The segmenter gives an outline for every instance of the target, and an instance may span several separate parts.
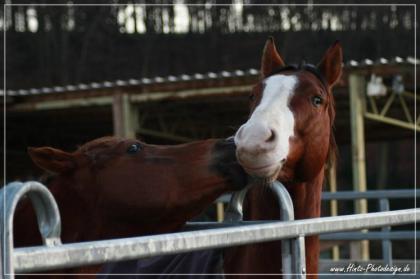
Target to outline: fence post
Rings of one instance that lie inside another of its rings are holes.
[[[217,202],[216,205],[216,209],[217,221],[219,222],[223,222],[224,218],[224,204],[221,202]]]
[[[383,239],[382,242],[382,250],[383,258],[384,262],[390,266],[392,265],[392,244],[390,240],[388,239]],[[389,200],[385,198],[383,198],[379,200],[379,208],[381,212],[384,211],[390,211]],[[391,229],[390,226],[386,226],[388,227],[384,227],[380,230],[383,232],[390,232]]]
[[[365,146],[364,129],[364,96],[366,84],[364,76],[357,74],[350,74],[349,79],[350,111],[352,155],[353,186],[354,190],[362,192],[366,191],[367,187],[366,178]],[[369,244],[367,240],[359,242],[352,242],[350,246],[350,253],[351,259],[369,260]],[[367,213],[367,203],[366,199],[361,199],[355,202],[356,214]]]
[[[136,133],[138,129],[138,109],[131,103],[129,94],[117,91],[114,95],[112,105],[113,119],[114,135],[122,137],[131,138],[136,138]]]
[[[291,275],[287,274],[295,274],[295,277],[302,279],[306,278],[306,270],[305,247],[305,239],[303,235],[293,239],[283,239],[281,242],[282,256],[283,278],[291,278]],[[290,221],[294,220],[294,211],[293,202],[289,193],[282,183],[275,181],[270,185],[272,190],[275,194],[277,198],[280,209],[280,219],[283,221]]]
[[[332,163],[332,164],[328,166],[328,184],[331,192],[333,193],[337,191],[337,185],[336,168],[336,164]],[[338,212],[338,207],[337,200],[331,200],[330,203],[330,212],[331,216],[337,216]],[[332,247],[332,259],[336,261],[337,260],[339,260],[340,256],[340,249],[339,245],[336,245]]]
[[[5,244],[5,241],[3,241],[3,236],[1,232],[0,234],[1,238],[2,238],[0,242],[0,279],[4,279],[4,277],[6,273],[5,269],[6,267],[6,262],[3,257],[8,255],[2,255],[7,253],[5,248],[6,248],[4,244]],[[1,208],[3,213],[4,208],[2,207]],[[0,229],[3,230],[3,229],[4,228]]]
[[[306,261],[305,256],[306,258],[305,245],[305,239],[304,235],[302,235],[293,240],[293,255],[294,269],[296,273],[296,278],[301,279],[305,279],[306,277]]]
[[[281,239],[282,267],[284,273],[283,278],[288,279],[292,278],[292,274],[295,274],[295,277],[302,279],[306,278],[305,242],[304,236],[300,236],[293,239]],[[280,209],[280,220],[285,221],[290,221],[294,220],[294,212],[293,203],[289,193],[285,187],[279,181],[274,181],[270,186],[277,199]],[[237,222],[242,220],[243,214],[243,210],[242,205],[249,187],[233,194],[226,210],[224,222]]]

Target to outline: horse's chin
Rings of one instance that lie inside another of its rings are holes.
[[[268,183],[272,182],[277,179],[277,177],[280,172],[282,168],[282,164],[273,164],[265,166],[257,168],[256,168],[245,166],[243,165],[244,170],[252,177],[257,178],[255,179],[265,181]]]

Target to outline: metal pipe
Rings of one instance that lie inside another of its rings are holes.
[[[369,190],[364,192],[352,191],[327,192],[322,193],[322,201],[335,200],[342,200],[367,199],[392,198],[392,199],[405,198],[409,198],[420,197],[420,191],[414,191],[414,189],[404,189],[400,190]],[[226,194],[221,196],[217,200],[217,202],[222,202],[227,203],[232,195]]]
[[[380,231],[368,232],[346,232],[330,233],[321,235],[320,238],[322,240],[376,240],[409,240],[420,239],[420,234],[416,234],[414,230],[412,231],[396,231],[384,232]]]
[[[158,255],[177,253],[202,249],[223,247],[248,243],[268,241],[283,238],[297,238],[293,243],[293,255],[294,269],[299,271],[294,273],[299,276],[304,276],[304,252],[302,248],[304,236],[318,232],[328,231],[355,230],[362,224],[366,227],[381,226],[378,222],[380,218],[388,218],[384,224],[390,225],[408,223],[418,219],[414,214],[414,209],[389,212],[385,215],[376,216],[372,221],[366,217],[354,215],[334,217],[337,220],[330,224],[328,219],[333,219],[333,217],[320,218],[290,222],[247,221],[221,225],[234,227],[174,234],[104,241],[60,245],[51,249],[48,245],[59,245],[60,224],[58,208],[51,194],[42,184],[35,182],[11,184],[2,190],[2,194],[12,197],[16,202],[4,203],[7,199],[2,200],[1,207],[11,210],[12,214],[6,214],[13,222],[13,213],[19,199],[28,193],[30,199],[34,202],[41,233],[46,246],[15,249],[16,254],[12,255],[13,246],[9,246],[10,254],[5,247],[3,256],[10,256],[8,263],[16,263],[15,267],[17,272],[24,272],[93,264],[106,261],[130,259]],[[292,201],[285,187],[279,183],[271,185],[282,209],[281,218],[293,218]],[[242,217],[242,203],[246,194],[246,190],[234,196],[232,204],[236,211],[236,217]],[[5,265],[3,270],[13,276],[13,269]],[[296,235],[284,235],[283,232],[295,232]],[[202,237],[208,238],[209,241],[198,240]],[[369,218],[379,213],[369,213]],[[193,239],[191,246],[189,237]],[[253,223],[247,226],[241,224]],[[219,234],[213,236],[214,231]],[[355,219],[349,222],[349,218]],[[316,224],[315,228],[310,224]],[[359,219],[360,223],[355,224]],[[183,235],[189,233],[193,235]]]
[[[414,198],[414,196],[420,197],[420,191],[414,191],[414,189],[406,190],[377,190],[361,192],[355,191],[347,191],[333,192],[335,193],[329,192],[322,192],[322,200],[343,200],[366,199],[371,199],[390,198],[394,199],[401,198]]]
[[[293,251],[294,249],[293,258],[294,268],[296,275],[297,273],[296,277],[302,279],[306,278],[306,269],[305,248],[305,237],[302,235],[297,238],[297,239],[293,241]]]
[[[280,209],[280,219],[283,221],[289,221],[294,220],[294,214],[293,203],[288,191],[280,182],[276,181],[270,185],[271,190],[275,193]],[[286,279],[291,278],[291,274],[297,274],[301,273],[300,271],[295,269],[293,273],[293,259],[292,254],[296,256],[296,249],[294,249],[296,245],[295,241],[291,239],[282,239],[281,243],[282,261],[282,265],[283,277]],[[305,264],[305,260],[303,258],[303,264]],[[297,265],[294,266],[298,267]]]
[[[316,218],[283,222],[279,221],[266,224],[261,224],[206,230],[129,238],[68,244],[52,247],[37,247],[19,248],[15,250],[13,257],[15,264],[16,272],[25,272],[55,269],[65,267],[73,267],[104,263],[104,262],[137,259],[146,257],[200,250],[217,248],[269,241],[287,238],[295,238],[305,235],[313,235],[325,233],[379,227],[390,225],[398,225],[410,223],[420,220],[420,215],[416,213],[416,209],[408,209],[384,212],[331,217]]]
[[[398,230],[400,231],[380,232],[375,231],[373,232],[345,232],[327,233],[320,236],[320,240],[365,240],[363,239],[372,240],[380,240],[384,239],[395,240],[412,240],[415,238],[420,239],[420,234],[415,234],[415,230]],[[188,223],[184,226],[183,231],[192,231],[208,229],[222,228],[242,226],[247,225],[264,224],[268,224],[274,221],[241,221],[236,223],[230,223],[208,222],[192,222]]]
[[[249,188],[249,186],[244,189],[238,192],[236,192],[232,195],[229,203],[226,209],[224,223],[232,223],[242,221],[243,217],[243,202],[245,198],[247,192]]]
[[[18,204],[23,197],[27,196],[33,204],[36,214],[40,233],[44,244],[46,248],[56,246],[61,244],[60,236],[61,230],[61,221],[58,207],[52,195],[45,186],[37,182],[29,182],[23,183],[19,182],[15,182],[7,185],[0,190],[0,207],[3,213],[0,218],[2,226],[1,234],[2,244],[2,270],[5,274],[5,278],[14,278],[15,262],[13,246],[13,222],[14,214]]]
[[[225,222],[187,222],[185,226],[183,227],[182,231],[192,231],[208,229],[223,228],[239,226],[254,224],[264,224],[274,222],[272,221],[261,221],[257,220],[259,221],[240,221],[231,223]]]
[[[388,239],[383,239],[381,245],[382,243],[382,255],[385,263],[392,265],[392,244],[390,240]],[[389,200],[385,198],[381,198],[379,201],[379,208],[381,212],[386,212],[390,210],[389,201]],[[388,233],[392,230],[390,226],[387,226],[382,228],[382,232]]]
[[[303,255],[299,252],[305,247],[298,247],[302,242],[295,243],[295,240],[289,239],[284,239],[281,241],[282,265],[283,277],[286,279],[290,279],[292,274],[303,274],[301,270],[293,270],[293,267],[300,267],[300,265],[293,265],[293,254]],[[277,199],[280,209],[280,220],[285,221],[289,221],[294,220],[294,212],[292,200],[286,188],[279,181],[275,181],[269,185],[269,186],[275,195]],[[239,192],[234,193],[232,196],[226,212],[226,222],[233,223],[237,223],[243,219],[243,201],[250,186]],[[305,265],[305,259],[300,258],[299,260]]]

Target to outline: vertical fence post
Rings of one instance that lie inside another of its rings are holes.
[[[295,278],[306,279],[306,269],[305,246],[305,239],[303,235],[298,237],[293,239],[284,239],[281,241],[282,259],[283,278],[285,279],[292,278],[293,273]],[[284,185],[277,181],[274,181],[270,186],[272,190],[275,194],[277,198],[280,208],[280,219],[283,221],[289,221],[294,220],[294,213],[293,202],[288,191],[287,190]]]
[[[328,166],[328,183],[330,192],[336,192],[337,190],[336,166],[336,165],[332,164]],[[331,200],[330,203],[330,212],[331,216],[337,216],[338,213],[337,200]],[[340,252],[339,247],[340,246],[336,245],[332,247],[332,259],[335,260],[339,260],[340,256]]]
[[[304,235],[301,235],[292,241],[293,247],[293,253],[292,253],[294,265],[295,278],[298,279],[305,279],[306,277],[306,263],[305,256],[306,258],[305,247],[305,239]]]
[[[131,102],[128,94],[117,91],[114,95],[112,105],[113,117],[114,135],[122,137],[131,138],[135,138],[138,127],[138,111]]]
[[[349,79],[350,110],[352,157],[353,185],[354,190],[362,192],[367,190],[366,181],[365,143],[364,132],[364,96],[366,84],[364,76],[357,74],[350,74]],[[351,243],[350,250],[351,258],[354,259],[369,260],[369,244],[367,240],[364,241]],[[356,214],[367,213],[367,203],[366,199],[361,199],[355,202]]]
[[[2,244],[5,242],[2,240],[0,242],[0,278],[3,279],[4,279],[4,276],[6,273],[4,269],[6,268],[6,261],[4,260],[3,259],[4,256],[8,256],[6,255],[3,256],[4,253],[6,248],[6,245]],[[1,232],[0,234],[1,236]]]
[[[305,237],[301,235],[296,238],[290,239],[281,239],[281,246],[282,260],[281,258],[283,278],[286,279],[291,279],[293,274],[295,278],[306,279]],[[285,221],[290,221],[294,220],[294,214],[293,203],[289,193],[284,185],[277,181],[275,181],[269,185],[276,197],[280,207],[280,220]],[[240,191],[234,193],[231,198],[226,210],[224,222],[237,222],[242,220],[243,214],[243,208],[242,208],[244,199],[248,190],[248,187]]]
[[[223,202],[217,202],[216,205],[217,221],[219,222],[223,222],[224,218],[224,206]]]
[[[382,252],[384,263],[388,264],[390,267],[392,264],[392,245],[391,240],[387,239],[382,239]],[[381,212],[384,211],[388,211],[390,210],[389,201],[387,198],[382,198],[380,199],[379,200],[379,208]],[[391,228],[390,226],[389,226],[381,228],[382,232],[390,232]]]

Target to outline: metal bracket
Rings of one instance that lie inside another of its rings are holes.
[[[0,190],[0,207],[3,213],[0,218],[2,227],[1,236],[2,241],[1,245],[1,270],[4,278],[13,279],[14,275],[13,248],[14,248],[13,235],[13,222],[15,211],[19,202],[26,195],[31,201],[35,210],[37,218],[39,230],[41,234],[44,245],[49,247],[61,245],[61,241],[60,237],[61,231],[61,221],[58,207],[50,191],[43,185],[37,182],[28,182],[24,183],[18,182],[14,182],[7,185]]]

